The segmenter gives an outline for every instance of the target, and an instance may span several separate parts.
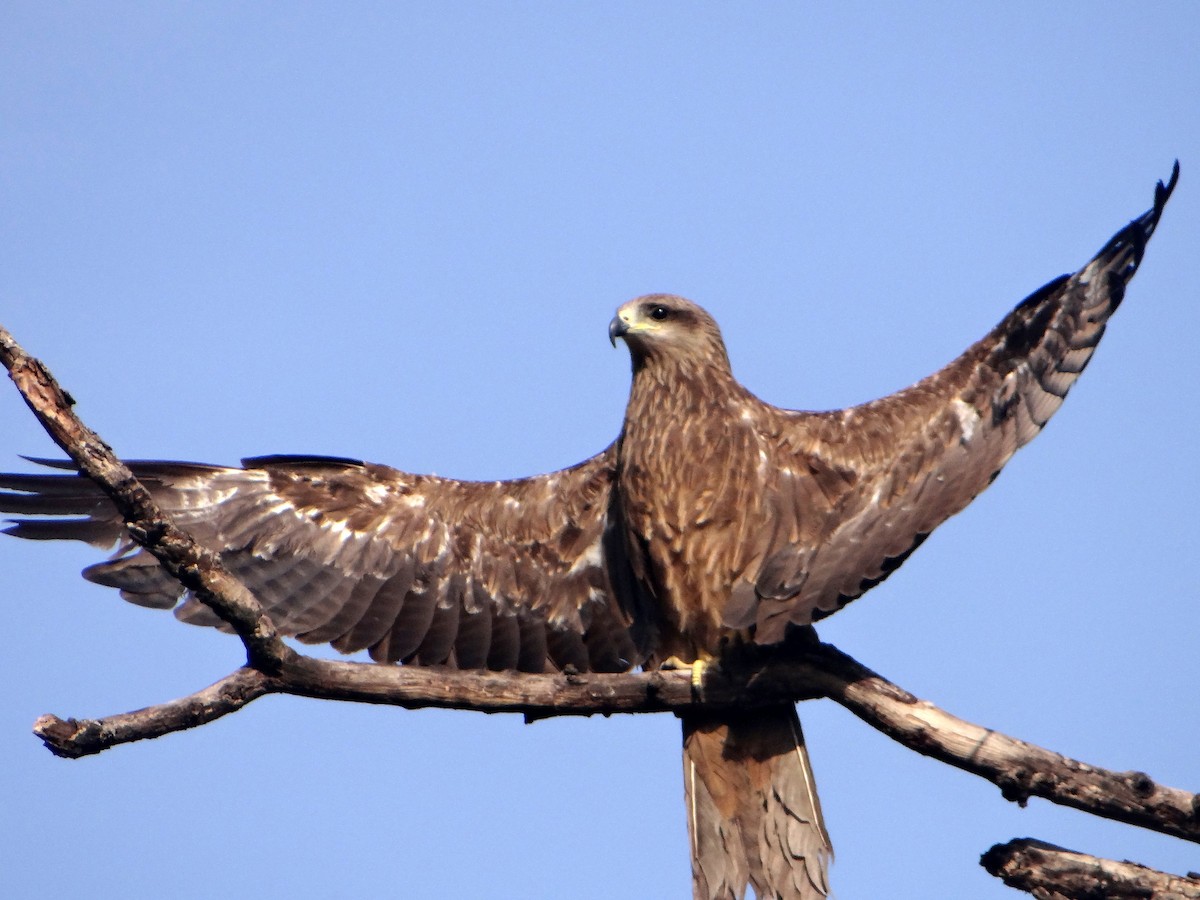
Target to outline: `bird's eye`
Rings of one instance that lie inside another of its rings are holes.
[[[658,305],[652,308],[649,313],[650,318],[659,321],[667,319],[670,315],[670,311],[666,306]]]

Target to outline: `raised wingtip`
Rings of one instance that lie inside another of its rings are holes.
[[[1154,203],[1156,211],[1160,212],[1172,193],[1178,181],[1180,170],[1180,165],[1177,158],[1174,162],[1171,176],[1165,186],[1161,180],[1157,182],[1155,193],[1155,199]]]

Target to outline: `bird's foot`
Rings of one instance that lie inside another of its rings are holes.
[[[705,673],[712,663],[711,660],[699,658],[690,663],[684,661],[675,655],[666,659],[661,663],[659,668],[665,670],[676,670],[691,669],[691,685],[694,695],[698,697],[702,695],[703,684]]]

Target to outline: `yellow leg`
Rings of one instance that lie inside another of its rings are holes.
[[[709,661],[704,659],[697,659],[692,663],[691,670],[691,685],[694,692],[698,695],[702,692],[704,677],[705,672],[709,665]]]
[[[664,660],[660,665],[660,669],[671,670],[691,669],[691,685],[695,695],[701,696],[705,673],[711,663],[711,659],[699,658],[690,663],[685,662],[677,656],[673,656]]]

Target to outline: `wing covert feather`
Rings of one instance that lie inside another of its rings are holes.
[[[630,633],[630,620],[610,585],[601,544],[616,462],[612,448],[576,466],[533,478],[499,482],[467,482],[417,475],[345,459],[309,457],[267,457],[245,460],[241,468],[155,461],[130,465],[168,515],[221,557],[256,595],[281,632],[310,643],[330,643],[343,653],[367,649],[375,660],[477,668],[542,670],[570,665],[581,670],[624,670],[642,661]],[[72,538],[103,546],[120,545],[113,558],[84,570],[88,580],[118,588],[126,599],[144,606],[173,608],[184,622],[222,627],[218,619],[129,539],[114,508],[90,481],[78,475],[0,475],[0,510],[26,516],[7,529],[18,536]]]
[[[893,395],[846,410],[816,413],[773,410],[781,419],[771,429],[780,435],[770,449],[776,463],[769,491],[796,494],[803,516],[800,540],[775,543],[763,566],[752,573],[756,608],[748,609],[746,591],[736,592],[729,611],[745,625],[754,619],[757,641],[779,641],[789,624],[806,624],[832,613],[888,577],[939,523],[961,510],[994,480],[1010,457],[1040,432],[1091,358],[1112,313],[1118,308],[1178,176],[1177,165],[1167,186],[1157,185],[1154,207],[1114,236],[1085,267],[1073,275],[1056,278],[1022,302],[992,331],[944,369]]]

